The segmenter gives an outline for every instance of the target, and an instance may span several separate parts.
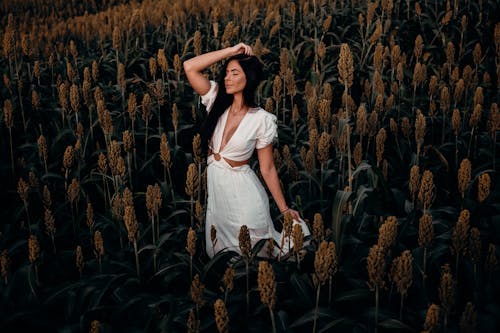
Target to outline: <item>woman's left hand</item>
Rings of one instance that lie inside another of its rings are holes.
[[[298,220],[297,221],[301,219],[300,216],[299,212],[293,209],[290,208],[286,210],[283,214],[290,214],[294,220]]]

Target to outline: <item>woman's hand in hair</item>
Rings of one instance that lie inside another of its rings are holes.
[[[231,47],[232,55],[245,54],[249,56],[253,56],[254,55],[253,52],[252,47],[244,43],[240,43],[236,45]]]

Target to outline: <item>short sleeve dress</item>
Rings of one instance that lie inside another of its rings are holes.
[[[259,107],[250,108],[241,121],[237,129],[221,151],[220,149],[223,133],[228,115],[229,108],[222,114],[219,119],[208,147],[214,153],[207,158],[207,185],[208,197],[206,217],[206,236],[207,252],[211,257],[220,251],[225,250],[239,251],[239,242],[238,238],[241,226],[245,225],[249,228],[252,246],[261,239],[274,239],[280,245],[282,236],[274,227],[269,209],[269,198],[261,182],[248,164],[232,168],[224,158],[235,161],[245,161],[251,157],[255,149],[263,148],[272,143],[277,137],[277,120],[276,116]],[[210,81],[211,87],[209,91],[200,98],[205,107],[209,113],[219,90],[216,82]],[[216,242],[214,247],[212,244],[210,234],[212,225],[216,230]],[[221,157],[218,161],[213,157],[217,153]]]

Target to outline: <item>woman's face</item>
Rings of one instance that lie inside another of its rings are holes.
[[[232,94],[241,93],[244,89],[246,85],[247,79],[246,81],[246,76],[242,68],[237,60],[232,60],[228,63],[224,80],[224,82],[227,94]]]

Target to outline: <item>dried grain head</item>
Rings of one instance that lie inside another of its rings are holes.
[[[173,103],[172,108],[172,122],[174,129],[174,131],[177,131],[179,120],[179,115],[178,108],[176,103]]]
[[[127,111],[129,115],[129,118],[133,121],[135,121],[137,109],[137,105],[136,96],[135,94],[131,92],[129,95],[129,97],[127,103]]]
[[[314,262],[315,272],[313,276],[313,281],[316,286],[319,286],[325,284],[327,280],[335,274],[337,270],[337,261],[336,248],[333,242],[322,241],[319,245],[318,249],[316,253]]]
[[[7,281],[7,278],[10,272],[11,261],[8,252],[8,250],[3,250],[0,256],[0,270],[2,278],[6,281]]]
[[[324,225],[322,217],[320,213],[315,213],[313,223],[313,236],[315,240],[319,243],[323,242],[324,236]]]
[[[168,142],[167,137],[165,133],[162,133],[161,137],[160,148],[160,158],[164,167],[169,168],[171,167],[172,163],[171,159],[171,155]]]
[[[341,46],[339,59],[337,67],[339,72],[339,82],[348,88],[352,86],[353,82],[353,78],[354,68],[352,55],[348,44],[344,43]]]
[[[431,171],[425,170],[422,177],[418,194],[418,199],[422,206],[425,211],[430,208],[435,198],[435,186],[433,180],[433,175]]]
[[[223,300],[219,299],[218,298],[215,302],[214,307],[214,311],[216,326],[219,333],[228,333],[229,331],[229,322],[228,313],[225,305]]]
[[[412,267],[413,263],[413,258],[411,253],[409,250],[405,250],[400,256],[395,259],[395,267],[392,279],[395,283],[398,291],[402,297],[406,296],[411,285],[413,281],[413,271]]]
[[[182,65],[179,54],[175,54],[174,57],[173,61],[175,73],[176,72],[179,76],[182,70]]]
[[[415,136],[416,142],[419,147],[423,144],[426,131],[426,121],[425,117],[421,111],[417,109],[417,114],[415,122]]]
[[[200,55],[202,51],[202,36],[200,31],[198,30],[194,33],[193,42],[194,51],[195,55]]]
[[[243,259],[247,261],[251,258],[252,252],[251,254],[252,248],[250,234],[248,227],[246,225],[242,225],[240,228],[239,235],[238,240],[239,238],[239,248],[241,252]]]
[[[51,206],[52,201],[51,200],[51,195],[50,191],[47,186],[48,185],[44,185],[44,187],[42,193],[42,201],[45,208],[50,208]]]
[[[197,133],[193,138],[192,144],[193,152],[193,156],[195,164],[200,164],[202,160],[202,154],[201,141],[201,137],[199,133]]]
[[[191,298],[194,303],[200,308],[204,305],[205,302],[203,298],[203,294],[205,289],[205,285],[200,281],[200,278],[198,274],[196,274],[192,281],[190,290],[191,292]]]
[[[368,127],[366,109],[365,107],[362,103],[358,108],[356,118],[356,129],[357,133],[361,136],[365,136],[368,132]]]
[[[29,191],[29,185],[21,176],[18,181],[17,188],[18,195],[20,196],[21,200],[25,203],[27,203],[28,199]]]
[[[433,304],[431,304],[428,309],[426,313],[426,316],[424,324],[424,331],[422,332],[431,332],[438,329],[439,325],[440,313],[440,309],[439,305]]]
[[[288,68],[285,74],[284,78],[287,95],[292,96],[292,97],[296,95],[297,91],[297,89],[294,75],[293,70],[292,68]]]
[[[386,254],[395,243],[397,235],[397,228],[398,224],[397,220],[395,216],[389,216],[385,221],[379,228],[378,245]]]
[[[369,280],[369,284],[371,288],[376,288],[374,287],[383,288],[385,284],[384,278],[386,264],[384,250],[378,245],[374,245],[370,248],[367,260],[367,268]]]
[[[44,220],[45,230],[46,234],[53,237],[56,231],[55,222],[55,220],[52,213],[50,209],[46,208],[45,209],[44,216]]]
[[[470,160],[466,158],[461,161],[459,169],[457,179],[458,177],[458,189],[461,194],[463,198],[468,187],[469,183],[471,179],[471,164]]]
[[[377,164],[379,164],[381,160],[382,161],[385,148],[386,132],[384,128],[381,128],[378,132],[376,138],[376,148]]]
[[[190,196],[195,196],[197,193],[199,185],[199,180],[197,168],[195,164],[191,163],[188,168],[187,172],[185,190],[187,195]]]
[[[222,280],[225,290],[229,291],[233,290],[234,286],[234,280],[235,272],[234,268],[230,266],[231,267],[227,267],[223,276],[223,278]]]
[[[282,95],[282,81],[280,76],[278,75],[276,75],[273,82],[273,98],[276,103],[278,103],[281,101]]]
[[[68,170],[69,168],[70,170],[73,165],[74,159],[74,150],[73,146],[69,145],[70,146],[67,146],[63,156],[63,164],[64,168]]]
[[[473,112],[469,120],[469,125],[471,128],[476,127],[477,127],[481,119],[482,109],[483,109],[481,104],[476,104],[473,110]]]
[[[134,242],[136,240],[138,229],[138,224],[135,212],[134,206],[130,205],[126,206],[125,205],[124,214],[124,221],[128,236],[128,238],[130,242]]]
[[[488,173],[482,173],[478,178],[478,195],[477,193],[478,202],[481,203],[488,197],[490,193],[491,179],[491,178]]]
[[[482,59],[482,52],[480,43],[476,43],[473,52],[473,59],[474,63],[476,66],[479,65]]]
[[[320,137],[320,138],[318,142],[318,150],[317,148],[318,154],[318,161],[323,164],[327,162],[329,158],[330,147],[331,143],[330,135],[326,132],[323,132]]]
[[[160,68],[163,73],[167,73],[169,68],[168,62],[166,57],[164,49],[158,49],[157,56],[157,61]]]
[[[105,157],[104,153],[100,153],[98,159],[98,169],[103,175],[107,173],[108,165],[106,155]]]
[[[37,238],[35,235],[31,234],[29,237],[28,241],[29,259],[30,263],[32,264],[36,262],[39,259],[40,255],[40,246]]]
[[[71,204],[76,203],[78,202],[80,191],[80,183],[76,180],[78,179],[73,178],[71,182],[68,187],[67,191],[67,195],[68,199]]]
[[[266,305],[272,310],[274,308],[276,301],[276,285],[274,272],[272,266],[266,261],[259,261],[258,278],[258,286],[261,302]]]
[[[145,122],[149,122],[152,116],[152,105],[151,96],[148,94],[150,93],[145,93],[143,97],[142,104],[141,103],[142,109],[142,118]]]
[[[196,253],[196,239],[197,239],[195,231],[190,227],[187,234],[186,243],[186,249],[190,256],[193,257]]]
[[[424,247],[429,247],[434,237],[434,229],[432,219],[432,215],[428,214],[424,214],[419,220],[418,240],[419,246]]]
[[[447,265],[442,266],[442,270],[441,274],[439,290],[439,298],[441,302],[441,306],[445,314],[449,314],[451,310],[455,303],[455,285],[449,264],[445,264]]]
[[[476,332],[477,320],[477,313],[475,309],[473,304],[469,301],[466,305],[461,317],[459,325],[461,333],[462,332]]]
[[[196,317],[194,309],[191,309],[189,312],[187,324],[187,332],[190,333],[199,333],[200,329],[200,321],[196,319]]]
[[[302,230],[302,228],[300,224],[296,224],[293,226],[292,237],[294,246],[293,250],[295,255],[298,255],[301,250],[302,250],[304,243],[304,234]]]
[[[362,161],[362,145],[360,140],[356,145],[353,152],[353,157],[354,163],[356,167],[360,165]]]
[[[452,128],[456,137],[457,136],[460,129],[461,121],[461,115],[459,110],[458,109],[454,109],[452,115]]]
[[[450,107],[450,94],[449,90],[447,86],[443,86],[441,89],[440,100],[440,107],[443,112],[446,113],[449,111]]]
[[[474,97],[473,100],[473,105],[478,105],[476,104],[484,105],[484,97],[483,88],[479,86],[478,86],[475,91]]]
[[[462,254],[466,254],[469,236],[470,222],[470,213],[467,209],[461,210],[458,220],[453,230],[452,239],[452,245],[451,250],[452,254],[457,255]]]
[[[76,248],[75,257],[75,264],[80,273],[83,271],[84,265],[84,259],[82,247],[79,244]]]
[[[96,231],[94,234],[94,252],[96,256],[96,258],[100,258],[104,255],[105,251],[104,247],[104,243],[102,235],[100,231]]]

